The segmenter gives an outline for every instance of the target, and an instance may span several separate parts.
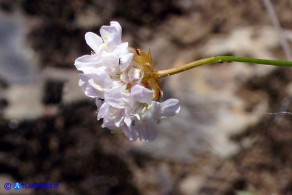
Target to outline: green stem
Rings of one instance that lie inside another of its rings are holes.
[[[214,56],[216,57],[212,57],[198,60],[182,66],[165,70],[157,71],[155,74],[157,78],[160,78],[168,76],[182,72],[196,67],[208,64],[220,63],[227,62],[241,62],[258,64],[269,65],[279,66],[288,67],[292,67],[292,61],[282,61],[276,60],[258,59],[245,57],[233,56]]]

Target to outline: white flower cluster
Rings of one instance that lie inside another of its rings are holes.
[[[178,99],[169,99],[161,103],[153,100],[153,91],[143,84],[144,72],[135,64],[133,59],[135,54],[129,48],[127,42],[121,42],[122,29],[118,22],[112,21],[109,26],[102,26],[100,30],[101,37],[91,32],[85,34],[86,43],[90,46],[93,51],[92,55],[86,55],[76,58],[75,65],[80,73],[79,85],[87,96],[96,99],[96,104],[98,108],[98,112],[97,119],[103,119],[103,126],[111,130],[123,130],[124,134],[131,140],[149,141],[154,139],[157,133],[156,125],[161,118],[171,117],[176,115],[180,108]]]

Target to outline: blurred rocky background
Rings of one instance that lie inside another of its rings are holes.
[[[78,75],[73,64],[77,57],[91,52],[84,39],[84,34],[88,31],[99,33],[99,28],[113,20],[119,21],[123,28],[123,41],[129,42],[131,46],[147,50],[151,48],[155,65],[157,70],[179,66],[197,59],[218,55],[234,55],[284,60],[288,57],[281,46],[281,40],[277,29],[272,25],[271,17],[262,1],[244,0],[207,1],[199,0],[152,0],[146,1],[122,0],[118,1],[84,0],[0,0],[0,194],[112,194],[215,195],[255,195],[264,194],[287,195],[292,194],[292,69],[237,63],[226,63],[201,67],[161,80],[165,98],[178,98],[181,102],[181,111],[178,117],[164,121],[160,125],[160,131],[156,140],[150,143],[130,142],[121,134],[112,134],[106,129],[101,128],[101,123],[96,120],[96,109],[94,103],[82,93],[78,85]],[[292,47],[292,0],[275,1],[271,0],[282,29],[281,33]],[[18,182],[26,183],[59,183],[59,189],[6,191],[3,186],[4,182]]]

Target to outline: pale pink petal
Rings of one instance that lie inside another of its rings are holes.
[[[126,70],[131,63],[133,57],[133,53],[126,53],[128,54],[121,55],[120,60],[120,67],[122,71]]]
[[[121,127],[124,123],[124,112],[121,108],[119,111],[120,112],[115,113],[115,114],[112,120],[114,121],[114,123],[115,127],[119,127],[117,128]]]
[[[132,122],[131,118],[129,116],[125,116],[124,120],[125,124],[129,127],[131,126]]]
[[[108,104],[115,108],[124,108],[128,98],[129,94],[127,91],[122,89],[118,87],[111,89],[105,92],[105,98]]]
[[[120,56],[120,55],[130,53],[129,51],[128,42],[124,42],[122,43],[118,45],[117,44],[115,48],[114,46],[114,50],[111,52],[115,55]]]
[[[111,107],[110,108],[106,114],[103,119],[103,127],[106,127],[110,129],[111,130],[120,130],[123,125],[124,125],[123,121],[124,117],[124,111],[121,109],[119,109]]]
[[[80,74],[79,76],[80,80],[79,81],[79,85],[82,89],[86,96],[93,98],[99,97],[103,95],[99,94],[97,90],[90,85],[88,81],[92,78],[91,77],[83,74]]]
[[[158,131],[157,130],[156,125],[153,121],[149,120],[145,120],[145,121],[138,122],[134,127],[131,127],[138,133],[138,137],[141,141],[145,141],[146,142],[154,140],[156,136]]]
[[[91,72],[91,74],[79,74],[80,79],[79,84],[83,90],[85,94],[86,95],[90,97],[95,97],[104,98],[104,94],[105,90],[111,87],[113,83],[111,78],[108,74],[104,68],[94,69],[90,70],[90,68],[87,68],[85,72]]]
[[[180,100],[174,99],[169,99],[165,101],[160,104],[161,108],[161,118],[172,117],[179,113],[180,108],[179,101]]]
[[[96,97],[95,103],[98,109],[99,108],[100,108],[103,103],[103,101],[101,99],[97,98]]]
[[[99,119],[104,118],[109,111],[110,106],[105,102],[104,102],[99,109],[97,117],[97,120],[101,120]]]
[[[82,56],[76,59],[74,64],[79,71],[83,71],[83,69],[89,66],[93,66],[97,64],[97,61],[93,55],[86,55]]]
[[[153,91],[150,90],[140,85],[135,85],[135,86],[131,88],[131,96],[137,101],[141,103],[145,103],[150,104],[152,101]]]
[[[161,108],[160,103],[156,101],[152,101],[152,102],[149,106],[145,114],[144,113],[144,118],[147,119],[157,122],[161,117]]]
[[[135,131],[132,130],[132,128],[125,125],[122,127],[122,129],[127,138],[131,141],[136,141],[138,137]]]
[[[117,45],[121,44],[121,39],[122,29],[119,23],[117,22],[112,22],[111,21],[110,26],[102,26],[100,30],[100,33],[104,42],[107,43],[112,43]]]
[[[112,69],[116,69],[118,72],[119,68],[119,57],[115,55],[111,54],[105,54],[103,57],[103,65],[106,69],[110,70]]]
[[[85,38],[86,42],[92,49],[94,51],[97,53],[99,50],[100,45],[103,43],[103,42],[100,36],[96,35],[96,34],[91,32],[87,32],[85,35]]]

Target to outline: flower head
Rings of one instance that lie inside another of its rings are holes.
[[[103,119],[103,126],[111,130],[123,130],[124,134],[131,140],[149,141],[154,139],[157,133],[157,124],[161,118],[165,118],[175,116],[180,110],[178,99],[169,99],[163,102],[158,102],[162,95],[162,91],[155,75],[150,51],[147,53],[139,49],[129,48],[128,43],[121,41],[122,29],[118,22],[111,22],[109,26],[102,26],[100,30],[101,37],[91,32],[85,34],[86,43],[90,46],[93,51],[91,55],[85,55],[80,57],[75,60],[75,66],[80,71],[79,78],[79,85],[87,96],[96,99],[96,104],[98,108],[97,120]]]

